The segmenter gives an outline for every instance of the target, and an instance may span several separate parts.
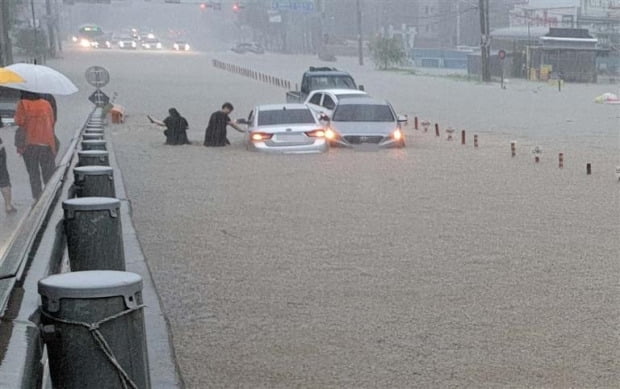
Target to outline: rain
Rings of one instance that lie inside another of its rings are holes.
[[[123,226],[94,233],[80,251],[141,276],[145,307],[125,298],[127,320],[144,315],[147,378],[128,377],[153,388],[267,388],[620,387],[618,276],[620,272],[620,2],[615,0],[414,0],[30,0],[19,2],[2,1],[0,37],[0,133],[10,183],[2,188],[7,212],[0,211],[0,260],[3,312],[0,382],[11,382],[10,366],[24,366],[21,374],[53,381],[55,387],[68,387],[55,360],[72,357],[67,350],[59,355],[40,322],[47,324],[49,304],[36,283],[47,277],[83,270],[75,259],[64,202],[91,196],[73,177],[96,171],[105,176],[106,198],[117,197],[121,205],[92,222],[90,231],[118,216]],[[52,94],[58,110],[53,128],[58,141],[54,172],[37,200],[18,140],[21,129],[15,113],[22,91]],[[51,363],[42,368],[18,359],[33,348],[10,324],[46,344]],[[105,144],[106,152],[105,167],[80,166],[77,154]],[[97,366],[72,371],[82,380],[91,371],[120,377],[106,360]],[[36,78],[23,67],[58,73]],[[101,243],[112,234],[123,241],[119,247]],[[101,324],[101,335],[123,344]],[[114,377],[101,387],[121,387]],[[135,365],[120,366],[135,376]]]

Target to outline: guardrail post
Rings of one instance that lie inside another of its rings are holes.
[[[108,151],[94,150],[87,150],[83,151],[78,151],[78,166],[90,166],[94,165],[99,166],[109,166],[109,155]]]
[[[85,151],[90,150],[94,150],[107,151],[106,141],[102,140],[83,140],[81,143],[81,149]]]
[[[88,127],[84,130],[84,134],[104,134],[104,132],[103,128],[94,128]]]
[[[125,270],[124,247],[122,237],[122,229],[120,215],[120,199],[104,197],[82,197],[63,201],[64,217],[64,226],[67,239],[67,247],[70,264],[72,271],[93,270]]]
[[[103,140],[104,138],[104,134],[102,133],[86,133],[82,135],[82,139],[85,140]]]
[[[113,168],[104,166],[84,166],[74,168],[74,184],[77,197],[106,197],[115,198],[116,196],[113,175]]]
[[[67,389],[90,388],[106,389],[129,388],[150,388],[150,380],[144,320],[142,293],[142,279],[138,274],[115,271],[85,271],[53,275],[38,281],[38,291],[41,296],[42,303],[40,307],[42,336],[48,348],[50,373],[53,387]]]

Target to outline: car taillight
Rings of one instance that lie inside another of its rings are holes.
[[[397,129],[391,133],[391,136],[394,140],[399,141],[404,138],[401,130],[399,129]]]
[[[273,134],[266,133],[260,132],[252,132],[250,135],[251,140],[254,141],[258,142],[268,140],[272,138]]]
[[[326,135],[325,130],[321,129],[318,129],[316,130],[305,132],[306,135],[310,137],[324,138]]]

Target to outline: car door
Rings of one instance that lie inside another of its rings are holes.
[[[323,93],[319,92],[314,92],[309,99],[307,104],[310,109],[315,113],[319,113],[323,111],[323,107],[321,106],[321,102],[323,98]]]
[[[330,95],[326,93],[325,95],[324,93],[323,99],[321,105],[323,108],[323,112],[329,116],[330,117],[331,117],[335,108],[336,104],[335,99]]]

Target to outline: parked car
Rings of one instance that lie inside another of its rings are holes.
[[[325,127],[319,121],[316,114],[305,104],[275,104],[271,105],[260,105],[254,108],[250,114],[248,120],[240,120],[239,123],[248,124],[248,130],[245,136],[245,142],[248,150],[282,153],[320,153],[328,150],[328,145],[325,136]]]
[[[232,48],[231,49],[232,51],[241,54],[247,53],[249,52],[257,54],[264,54],[264,48],[260,44],[253,42],[248,42],[246,43],[238,43]]]
[[[137,49],[138,44],[136,40],[131,36],[127,35],[128,36],[120,36],[118,39],[118,47],[121,49]]]
[[[190,45],[185,41],[175,41],[175,43],[173,45],[173,49],[176,51],[189,51],[190,49]]]
[[[324,90],[313,90],[308,96],[305,102],[311,109],[317,113],[327,115],[330,119],[339,100],[344,98],[355,97],[370,97],[366,92],[353,89],[326,89]]]
[[[141,43],[141,47],[144,49],[151,50],[155,50],[162,49],[162,44],[160,40],[156,38],[145,38],[147,39],[142,39]]]
[[[331,145],[350,146],[365,144],[373,144],[379,147],[405,147],[404,133],[401,128],[401,124],[407,121],[406,117],[397,115],[388,102],[367,97],[342,98],[335,109],[329,123],[329,129],[326,134]]]

